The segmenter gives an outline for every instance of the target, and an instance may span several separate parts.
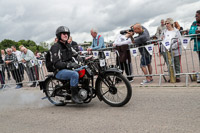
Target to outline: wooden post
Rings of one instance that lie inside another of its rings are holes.
[[[176,82],[175,73],[174,75],[174,70],[171,58],[172,58],[171,55],[172,54],[168,51],[167,50],[168,62],[169,63],[168,66],[169,64],[168,70],[169,68],[170,82],[171,83],[175,83]]]

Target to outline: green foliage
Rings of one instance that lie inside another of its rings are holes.
[[[14,40],[4,39],[0,44],[0,49],[5,49],[11,47],[13,45],[17,45],[17,42],[13,41]]]
[[[4,40],[0,42],[0,49],[4,49],[9,48],[14,45],[19,51],[19,46],[22,45],[29,49],[35,53],[36,51],[41,52],[47,51],[48,49],[36,44],[34,41],[30,40],[21,40],[17,42],[13,41],[14,40],[5,39]]]

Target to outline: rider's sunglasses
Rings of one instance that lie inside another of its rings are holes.
[[[64,32],[60,34],[67,35],[69,34],[67,32]]]

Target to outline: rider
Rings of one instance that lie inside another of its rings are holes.
[[[81,67],[73,60],[73,56],[77,56],[77,54],[75,51],[68,42],[68,40],[70,36],[70,29],[64,26],[59,26],[56,31],[56,35],[58,39],[58,41],[51,47],[50,52],[52,57],[52,61],[54,65],[54,66],[57,70],[55,77],[58,79],[63,80],[70,80],[70,86],[72,97],[72,101],[76,103],[83,103],[82,99],[78,96],[78,84],[79,76],[78,72],[72,70],[73,68],[75,69]]]

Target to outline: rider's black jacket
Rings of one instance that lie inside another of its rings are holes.
[[[70,44],[66,43],[64,44],[58,41],[58,42],[53,45],[50,50],[52,61],[54,65],[55,68],[59,70],[66,69],[71,69],[71,66],[70,66],[72,62],[73,62],[75,61],[71,58],[74,56],[77,56],[77,52],[76,54],[75,50],[73,50]]]

